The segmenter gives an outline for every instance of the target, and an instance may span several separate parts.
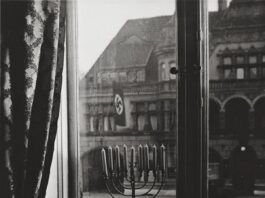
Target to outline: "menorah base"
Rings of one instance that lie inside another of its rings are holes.
[[[119,178],[116,174],[113,174],[109,177],[103,177],[105,178],[105,182],[109,195],[113,198],[115,198],[115,194],[124,196],[128,196],[133,198],[137,197],[146,196],[155,198],[158,195],[162,188],[165,182],[165,174],[161,172],[161,177],[154,177],[153,181],[148,182],[147,178],[145,181],[138,181],[137,183],[133,175],[132,177],[131,175],[130,179],[129,179],[125,177],[125,182],[121,182]],[[156,175],[160,175],[158,170]],[[148,174],[148,172],[144,174]],[[113,189],[115,190],[113,193]]]

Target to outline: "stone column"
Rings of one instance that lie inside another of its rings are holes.
[[[99,121],[98,126],[99,124],[98,129],[101,133],[102,132],[104,131],[104,116],[103,111],[103,107],[102,103],[99,107],[98,113],[99,115],[99,119],[98,123]]]
[[[170,128],[171,132],[175,132],[176,130],[176,111],[172,110],[174,111],[171,110],[171,117],[170,121],[171,119]]]
[[[255,109],[253,108],[252,107],[249,111],[249,128],[252,132],[255,127]]]
[[[114,114],[112,114],[110,118],[111,131],[116,132],[116,126],[114,118]]]
[[[225,118],[225,109],[220,109],[219,116],[219,126],[221,131],[224,131],[226,127]]]
[[[110,130],[109,127],[109,117],[105,115],[104,118],[104,131],[109,131]]]
[[[87,133],[91,131],[90,126],[91,128],[90,121],[91,117],[90,114],[87,114],[86,119],[86,121],[85,128],[86,126],[85,133]]]
[[[157,117],[157,131],[159,132],[163,130],[162,127],[162,122],[163,116],[162,118],[162,113],[161,108],[162,110],[161,105],[161,101],[157,101],[156,105]]]
[[[93,127],[94,131],[93,129],[94,132],[98,132],[98,120],[99,118],[97,114],[96,113],[93,117]]]
[[[164,110],[163,108],[164,112],[164,131],[169,132],[170,130],[170,102],[169,100],[165,100],[164,103]]]
[[[145,115],[144,113],[145,118],[144,129],[145,133],[147,131],[151,131],[152,128],[151,125],[150,117],[149,112],[149,106],[148,102],[145,102],[144,107]]]
[[[136,105],[137,105],[134,101],[132,104],[132,114],[131,112],[132,118],[132,127],[134,130],[138,130],[138,117],[136,109]]]
[[[90,121],[90,126],[89,130],[90,132],[94,132],[94,123],[93,119],[94,121],[94,117],[92,114],[90,117],[89,123]]]

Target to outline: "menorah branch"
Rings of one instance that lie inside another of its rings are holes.
[[[105,182],[107,190],[111,197],[115,197],[113,192],[111,192],[111,188],[115,190],[115,192],[123,196],[129,196],[133,198],[141,196],[150,195],[150,193],[156,185],[160,186],[156,189],[156,193],[151,196],[156,197],[160,192],[165,182],[166,162],[166,149],[164,145],[161,145],[159,150],[159,152],[155,144],[152,148],[152,152],[149,152],[149,148],[148,145],[143,146],[139,144],[137,154],[134,146],[131,147],[130,152],[130,161],[128,155],[128,149],[125,144],[123,147],[123,155],[120,151],[119,146],[115,146],[114,149],[110,146],[107,149],[103,148],[101,152],[102,162],[103,175]],[[129,194],[122,192],[128,190],[131,192]],[[150,172],[153,176],[151,181],[150,179]],[[150,154],[152,159],[150,161]]]

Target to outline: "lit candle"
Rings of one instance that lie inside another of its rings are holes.
[[[116,163],[117,166],[116,169],[118,173],[120,170],[120,165],[121,167],[120,162],[120,157],[119,152],[120,154],[119,147],[117,144],[115,148]]]
[[[103,147],[101,153],[102,161],[102,165],[103,171],[106,177],[108,177],[108,171],[107,166],[106,153],[104,148]]]
[[[139,171],[142,171],[144,167],[144,163],[143,148],[141,144],[138,146],[138,159],[139,167]]]
[[[160,148],[161,157],[160,161],[161,165],[161,169],[164,173],[166,169],[166,155],[165,146],[162,144]]]
[[[153,171],[155,174],[157,167],[157,149],[156,145],[153,145],[152,149],[153,155]]]
[[[149,160],[149,148],[147,144],[144,146],[144,170],[149,171],[150,167]]]
[[[127,147],[124,143],[123,150],[124,148],[124,172],[126,176],[127,174],[128,168],[128,164],[127,151]]]
[[[114,171],[113,170],[113,157],[112,148],[110,145],[108,148],[108,159],[110,172]]]

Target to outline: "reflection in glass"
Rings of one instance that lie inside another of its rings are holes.
[[[210,136],[209,145],[209,198],[220,198],[261,197],[265,197],[265,174],[264,170],[265,164],[264,146],[265,144],[264,125],[265,121],[264,117],[264,71],[265,61],[264,57],[265,47],[265,37],[261,36],[265,31],[261,27],[265,25],[265,1],[225,0],[219,0],[219,10],[209,13],[209,31],[210,77],[209,132]]]
[[[109,8],[108,12],[112,11],[109,17],[116,17],[114,12],[118,12],[123,20],[123,24],[116,20],[106,22],[107,18],[101,23],[97,22],[99,27],[119,24],[117,31],[104,47],[91,65],[83,65],[80,57],[80,70],[85,71],[80,81],[80,105],[79,109],[80,115],[80,136],[81,146],[80,150],[81,158],[83,197],[109,197],[104,181],[101,157],[103,147],[107,152],[103,152],[106,159],[110,159],[111,153],[109,145],[114,149],[117,144],[122,149],[124,144],[128,146],[128,159],[135,159],[129,151],[132,146],[136,149],[140,144],[146,149],[148,158],[153,162],[152,148],[165,145],[165,154],[164,159],[166,182],[159,195],[165,197],[175,197],[176,191],[176,98],[175,92],[176,88],[175,77],[169,73],[170,67],[175,66],[175,31],[174,0],[131,0],[112,0],[114,4],[110,4],[111,0],[83,1],[80,6],[85,5],[102,9]],[[143,190],[149,189],[155,179],[162,180],[161,175],[157,176],[150,170],[147,183]],[[155,193],[160,185],[155,185],[150,195]],[[136,159],[140,154],[137,148],[133,153]],[[128,184],[127,179],[121,179],[122,186]],[[117,190],[111,187],[110,191],[117,196]],[[107,162],[104,171],[112,169]],[[92,21],[100,20],[100,16],[92,17]],[[124,188],[120,191],[130,194],[128,189]],[[124,152],[120,152],[120,159],[124,159]],[[157,159],[161,158],[161,152],[157,152]],[[100,42],[99,38],[95,44],[94,49]],[[121,161],[121,167],[124,167],[125,161]],[[108,37],[107,33],[102,39]],[[104,28],[102,33],[108,30]],[[154,7],[157,12],[153,13]],[[89,27],[90,32],[94,29]],[[83,37],[84,41],[89,38]],[[88,59],[90,54],[85,55]],[[144,178],[137,176],[140,180]],[[117,157],[114,153],[113,158]],[[114,168],[116,162],[114,159]]]

